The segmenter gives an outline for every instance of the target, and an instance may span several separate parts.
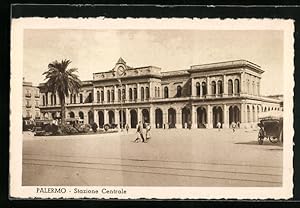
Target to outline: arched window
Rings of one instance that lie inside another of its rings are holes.
[[[181,97],[182,93],[182,88],[179,84],[177,87],[177,92],[176,96],[179,97]]]
[[[204,96],[207,94],[207,89],[206,82],[202,82],[202,92]]]
[[[235,79],[234,84],[235,91],[234,92],[235,94],[239,94],[240,92],[240,87],[239,80],[237,79]]]
[[[43,95],[43,106],[45,106],[45,95]]]
[[[253,80],[252,85],[252,94],[254,95],[256,93],[255,86],[255,82]]]
[[[83,103],[83,96],[84,95],[80,94],[80,103]]]
[[[218,91],[218,95],[221,95],[223,92],[223,85],[221,80],[220,79],[217,83]]]
[[[137,88],[134,88],[134,100],[137,100]]]
[[[113,103],[115,99],[115,97],[114,90],[111,90],[111,99]]]
[[[150,96],[149,87],[146,87],[146,99],[149,99]]]
[[[72,104],[72,99],[73,101],[72,97],[73,98],[72,94],[70,94],[70,104]],[[51,100],[51,105],[52,103],[52,98]]]
[[[196,84],[196,96],[200,96],[200,83],[198,81]]]
[[[107,102],[110,102],[110,90],[107,90]]]
[[[51,94],[51,105],[53,105],[53,94]]]
[[[145,92],[144,91],[144,87],[141,87],[141,99],[143,102],[145,98],[144,94]]]
[[[101,91],[101,102],[104,102],[104,91]]]
[[[228,82],[228,94],[231,95],[233,94],[233,83],[231,79],[229,79]]]
[[[73,99],[73,103],[77,104],[76,103],[76,94],[74,94]],[[54,94],[54,104],[56,104],[56,96]]]
[[[129,100],[132,100],[133,99],[133,95],[132,88],[129,88]]]
[[[247,122],[250,122],[250,108],[248,104],[247,107]]]
[[[169,97],[168,88],[166,85],[164,88],[164,98],[168,98]]]
[[[212,95],[215,95],[216,93],[216,82],[214,81],[212,81],[211,86],[212,86],[211,91]]]
[[[157,96],[157,87],[155,85],[155,99]]]
[[[158,98],[160,98],[160,87],[158,87]]]
[[[121,89],[118,89],[118,101],[121,101]]]

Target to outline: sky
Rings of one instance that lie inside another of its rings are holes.
[[[23,73],[26,81],[33,82],[34,86],[44,81],[44,76],[41,74],[46,70],[49,63],[56,60],[60,61],[64,59],[68,59],[72,61],[70,68],[78,68],[78,74],[81,80],[92,80],[93,73],[108,71],[112,69],[119,58],[122,57],[130,67],[150,66],[149,65],[160,67],[164,71],[168,71],[188,69],[192,65],[204,64],[242,59],[250,61],[261,66],[264,71],[261,82],[261,94],[266,95],[279,94],[283,94],[283,32],[276,30],[253,30],[249,31],[219,30],[210,31],[206,30],[85,30],[39,29],[26,29],[24,32],[23,45]]]

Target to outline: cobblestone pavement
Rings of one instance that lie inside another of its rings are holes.
[[[67,136],[35,137],[29,132],[23,132],[23,185],[38,185],[107,186],[111,185],[118,186],[248,186],[282,186],[282,146],[265,141],[264,145],[257,145],[257,130],[238,129],[234,134],[229,128],[219,131],[215,129],[177,129],[161,130],[153,129],[151,133],[151,139],[146,143],[134,143],[135,131],[116,133],[79,136]]]

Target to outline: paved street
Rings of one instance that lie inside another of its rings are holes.
[[[133,129],[128,133],[118,133],[76,136],[35,137],[29,132],[24,132],[23,159],[23,185],[46,185],[99,186],[103,185],[130,186],[282,186],[282,146],[265,141],[264,145],[257,145],[257,130],[238,129],[234,134],[229,128],[219,131],[215,129],[181,129],[159,130],[153,129],[151,138],[148,143],[136,143],[132,142],[135,138],[135,133]]]

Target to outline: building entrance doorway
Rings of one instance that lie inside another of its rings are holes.
[[[182,127],[185,128],[185,127],[188,128],[190,123],[191,119],[190,109],[186,107],[185,106],[182,110]]]
[[[231,125],[232,122],[239,123],[240,123],[240,111],[238,107],[236,106],[230,106],[229,109],[229,124]]]
[[[156,128],[162,128],[163,126],[163,114],[161,109],[156,109],[155,112],[155,122]]]
[[[205,125],[207,122],[206,109],[203,107],[198,107],[197,110],[197,128],[206,128],[206,125]]]
[[[220,122],[221,124],[221,129],[223,126],[223,111],[221,107],[220,106],[216,107],[217,106],[213,107],[213,128],[217,128],[217,123]]]
[[[104,126],[104,115],[103,111],[98,111],[99,124],[99,128],[103,128]]]
[[[119,119],[120,127],[125,128],[126,120],[126,114],[124,110],[120,110],[119,113]]]
[[[110,125],[115,124],[115,116],[114,112],[110,110],[109,112],[108,110],[109,122]]]
[[[145,124],[147,123],[150,123],[150,119],[149,112],[147,109],[143,109],[142,112],[142,122],[145,128]]]
[[[168,122],[169,128],[175,128],[176,126],[176,110],[172,108],[168,109]]]
[[[132,110],[134,109],[130,110],[130,117],[131,119],[130,120],[131,128],[136,128],[137,124],[137,114],[136,110]]]
[[[88,114],[88,124],[92,125],[90,124],[94,123],[94,113],[91,111],[89,111]]]

